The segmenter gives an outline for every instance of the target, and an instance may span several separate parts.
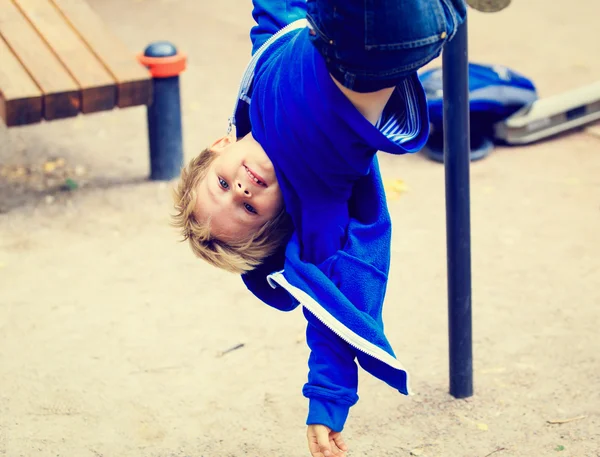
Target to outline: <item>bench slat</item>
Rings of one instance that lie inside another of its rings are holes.
[[[0,36],[0,115],[8,127],[12,126],[28,124],[40,122],[42,115],[42,94],[40,90],[8,46],[4,40]]]
[[[89,47],[102,62],[117,82],[118,86],[117,106],[125,107],[151,103],[152,93],[152,87],[151,78],[148,71],[140,64],[136,60],[129,49],[108,29],[94,10],[83,0],[51,0],[63,14],[71,25],[79,34]]]
[[[80,109],[80,98],[79,87],[20,11],[11,0],[0,0],[0,33],[9,46],[44,94],[43,117],[48,120],[69,117],[77,115]]]
[[[81,91],[81,112],[86,113],[113,109],[116,104],[116,82],[79,36],[71,27],[57,8],[48,0],[13,0],[17,6],[32,24],[42,38],[49,46],[79,86]]]

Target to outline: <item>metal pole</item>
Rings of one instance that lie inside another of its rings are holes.
[[[450,393],[457,398],[464,398],[473,395],[471,287],[470,194],[469,187],[470,145],[468,85],[468,56],[467,23],[466,18],[454,37],[445,47],[443,54],[443,117],[446,194],[447,259],[448,277],[449,325],[449,347]]]
[[[178,53],[174,45],[168,42],[156,42],[147,47],[143,55],[139,57],[140,61],[149,68],[153,76],[153,101],[147,108],[147,114],[150,156],[150,180],[170,180],[179,175],[183,162],[182,129],[180,95],[179,74],[185,69],[186,59],[185,55]]]

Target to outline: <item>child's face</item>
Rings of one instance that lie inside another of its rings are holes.
[[[205,178],[198,184],[196,205],[194,215],[199,222],[210,219],[211,232],[215,237],[224,241],[242,240],[259,229],[264,224],[277,216],[283,206],[283,200],[272,163],[260,145],[249,135],[238,141],[231,137],[225,137],[216,141],[210,148],[219,155],[212,163]]]

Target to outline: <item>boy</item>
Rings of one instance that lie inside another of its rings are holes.
[[[196,255],[221,268],[240,273],[247,287],[262,301],[280,310],[291,310],[301,303],[308,322],[306,339],[311,350],[308,381],[302,392],[309,400],[307,443],[313,457],[344,455],[347,449],[340,434],[351,406],[357,402],[357,359],[363,368],[406,395],[408,391],[407,374],[397,360],[383,332],[382,309],[389,266],[391,227],[376,156],[378,150],[396,154],[419,151],[428,137],[428,123],[425,97],[415,71],[437,56],[465,17],[464,0],[254,0],[253,57],[245,74],[231,124],[237,129],[214,143],[184,169],[176,194],[176,222]]]

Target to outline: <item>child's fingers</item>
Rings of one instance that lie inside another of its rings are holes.
[[[324,457],[331,457],[333,456],[329,440],[329,430],[324,427],[319,427],[315,429],[317,441],[319,447],[319,451],[321,452]]]
[[[307,434],[309,451],[310,451],[312,457],[325,457],[324,451],[327,450],[328,446],[322,447],[323,442],[328,443],[329,439],[328,437],[329,433],[329,429],[325,428],[324,426],[318,425],[312,425],[308,427]],[[329,457],[333,454],[329,453],[326,457]]]
[[[323,453],[320,450],[319,444],[315,443],[308,446],[312,457],[324,457]]]
[[[330,437],[330,447],[332,451],[332,455],[335,457],[345,457],[346,453],[337,446],[334,440]]]
[[[308,446],[312,457],[323,457],[322,453],[320,452],[320,448],[316,438],[316,435],[309,433],[308,438]],[[309,431],[310,432],[310,428]]]
[[[346,452],[348,451],[348,447],[344,441],[342,437],[341,433],[337,432],[337,433],[332,434],[331,438],[332,438],[338,448],[343,451]]]
[[[314,442],[309,443],[309,450],[311,454],[312,457],[323,457],[323,455],[320,451],[320,449],[318,443],[317,444],[316,441]]]

